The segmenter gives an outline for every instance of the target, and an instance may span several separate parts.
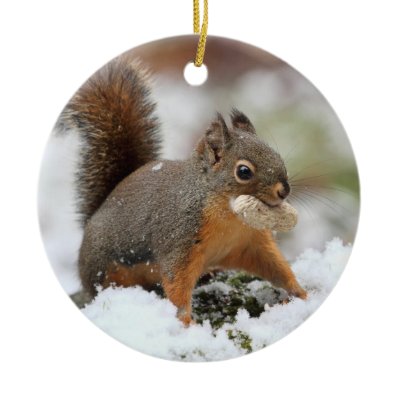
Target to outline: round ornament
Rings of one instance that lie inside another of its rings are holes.
[[[50,138],[43,162],[39,190],[40,221],[43,239],[50,261],[61,284],[81,312],[106,333],[130,347],[153,356],[180,361],[209,361],[233,358],[264,348],[290,333],[314,312],[333,289],[347,262],[355,235],[359,211],[359,181],[352,149],[340,121],[321,93],[304,77],[287,63],[265,51],[238,41],[205,35],[197,53],[203,56],[192,63],[198,41],[196,34],[155,41],[130,50],[112,60],[96,72],[80,87],[61,112]]]

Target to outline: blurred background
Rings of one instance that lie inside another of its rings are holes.
[[[204,132],[218,110],[227,117],[232,107],[238,108],[250,118],[260,136],[282,155],[286,163],[292,188],[289,202],[299,210],[299,223],[292,232],[277,234],[281,249],[289,260],[293,260],[307,248],[322,249],[327,241],[336,236],[341,238],[345,243],[353,243],[359,216],[359,183],[355,160],[349,140],[336,114],[321,93],[304,77],[288,64],[261,49],[236,41],[218,37],[208,37],[204,63],[208,69],[208,79],[202,86],[191,86],[184,81],[183,71],[187,63],[192,61],[195,56],[198,37],[189,35],[161,40],[141,46],[129,51],[133,57],[137,57],[153,76],[153,97],[157,103],[157,113],[161,121],[164,140],[163,157],[170,159],[182,159],[188,157],[199,138]],[[38,195],[39,217],[43,239],[50,262],[64,289],[71,294],[81,289],[77,274],[77,257],[82,234],[75,215],[73,183],[79,141],[75,135],[57,136],[52,132],[43,159]]]

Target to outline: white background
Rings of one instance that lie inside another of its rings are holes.
[[[192,0],[41,1],[2,2],[0,9],[1,71],[0,75],[1,125],[1,238],[2,264],[0,361],[1,367],[0,395],[7,397],[38,396],[128,396],[164,394],[180,397],[253,395],[291,397],[379,396],[396,397],[397,322],[396,295],[397,268],[396,237],[397,149],[395,145],[397,130],[397,43],[398,31],[393,1],[298,1],[210,0],[210,34],[234,38],[262,47],[288,62],[310,79],[331,103],[345,126],[357,157],[362,187],[362,214],[354,250],[345,273],[329,298],[315,314],[297,330],[281,341],[264,350],[236,360],[202,364],[175,363],[152,358],[128,349],[97,329],[77,311],[60,287],[48,264],[40,238],[36,212],[36,192],[40,161],[49,132],[66,101],[92,72],[119,53],[137,45],[163,37],[191,33]]]

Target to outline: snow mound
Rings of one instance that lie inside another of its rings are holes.
[[[95,299],[81,310],[86,316],[104,331],[126,345],[142,352],[161,358],[186,361],[209,361],[233,358],[263,348],[284,337],[302,323],[321,305],[336,283],[344,269],[351,251],[351,245],[344,245],[340,239],[336,238],[326,244],[325,250],[321,252],[308,248],[292,263],[292,268],[300,283],[309,293],[308,300],[293,299],[287,303],[269,303],[264,298],[266,289],[272,289],[268,282],[255,280],[248,283],[245,287],[265,308],[258,317],[250,316],[246,308],[239,308],[232,322],[225,322],[218,328],[212,327],[210,320],[204,320],[202,325],[198,324],[185,328],[176,317],[176,308],[169,300],[160,297],[154,292],[144,291],[141,287],[121,288],[109,288],[101,291]],[[195,289],[195,293],[215,292],[221,296],[230,293],[231,287],[225,283],[216,281]]]

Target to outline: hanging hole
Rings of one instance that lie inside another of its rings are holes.
[[[206,81],[208,77],[208,70],[205,64],[203,64],[199,67],[196,67],[193,62],[190,62],[185,66],[184,71],[184,77],[186,81],[189,85],[195,86],[199,86],[206,82]]]

